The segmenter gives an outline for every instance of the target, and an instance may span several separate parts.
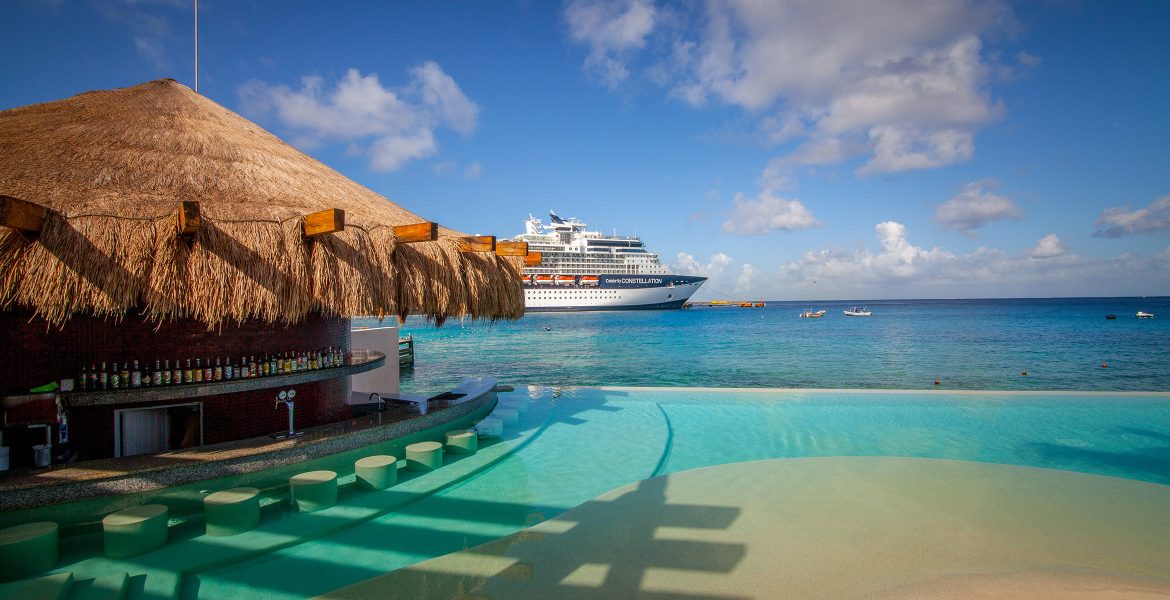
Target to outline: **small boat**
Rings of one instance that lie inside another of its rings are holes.
[[[576,283],[576,277],[571,275],[556,275],[556,283],[559,285],[571,285]]]
[[[1108,320],[1116,320],[1117,318],[1118,317],[1114,314],[1107,314],[1105,318]]]
[[[580,277],[580,281],[581,285],[589,285],[594,286],[599,285],[600,281],[600,277],[596,275],[584,275]]]
[[[843,311],[845,316],[867,317],[872,315],[871,311],[864,307],[852,307],[854,308],[847,309]]]
[[[1138,311],[1136,314],[1137,318],[1154,318],[1154,314],[1142,311]]]
[[[821,318],[825,315],[826,311],[824,310],[814,311],[811,309],[806,309],[798,316],[801,318]]]
[[[548,285],[554,282],[552,275],[543,274],[539,274],[534,276],[534,282],[539,285]]]

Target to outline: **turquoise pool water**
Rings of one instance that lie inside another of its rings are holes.
[[[883,456],[941,458],[1036,467],[1111,476],[1123,487],[1126,479],[1170,485],[1170,394],[1093,393],[899,392],[532,387],[501,395],[501,400],[524,398],[531,402],[520,423],[507,429],[505,437],[465,460],[484,460],[481,470],[407,506],[336,534],[306,542],[242,564],[200,574],[184,582],[184,597],[304,598],[317,595],[431,558],[489,542],[550,518],[614,488],[657,475],[747,460],[823,456]],[[443,477],[443,468],[426,477]]]

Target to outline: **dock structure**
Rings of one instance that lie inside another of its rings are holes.
[[[743,308],[766,307],[766,302],[761,300],[744,301],[710,300],[712,301],[693,302],[684,303],[683,308],[707,308],[732,307]]]
[[[414,366],[414,342],[412,334],[398,340],[399,348],[398,352],[399,364],[401,366]]]

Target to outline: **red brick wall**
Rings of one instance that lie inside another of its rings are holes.
[[[141,367],[153,369],[154,360],[200,358],[231,357],[238,361],[240,356],[323,349],[332,346],[350,350],[350,319],[314,317],[290,326],[251,321],[209,331],[205,324],[191,320],[166,321],[160,325],[129,315],[119,321],[82,316],[74,317],[62,327],[54,327],[24,311],[4,311],[0,313],[0,393],[14,393],[64,378],[77,379],[84,365],[139,360]],[[204,442],[208,444],[287,430],[287,409],[273,410],[276,390],[289,388],[273,378],[274,389],[202,398]],[[345,401],[345,379],[298,385],[296,424],[299,429],[350,417]],[[71,444],[89,457],[112,456],[114,439],[113,410],[120,407],[92,407],[70,410]],[[158,404],[186,403],[179,401]]]

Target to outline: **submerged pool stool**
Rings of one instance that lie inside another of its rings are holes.
[[[52,568],[58,560],[59,542],[59,528],[56,522],[31,522],[10,527],[0,530],[0,582],[14,581],[34,576]]]
[[[374,455],[358,459],[355,463],[355,473],[358,486],[367,490],[382,490],[397,484],[397,458],[390,455]]]
[[[109,558],[126,558],[145,553],[163,546],[167,542],[168,532],[169,508],[161,504],[146,504],[125,509],[106,516],[102,521],[105,553]]]
[[[519,420],[519,412],[514,409],[497,407],[493,412],[492,416],[501,420],[505,426],[518,424]]]
[[[519,415],[523,415],[527,413],[530,404],[525,400],[517,399],[510,399],[508,400],[501,400],[498,405],[504,409],[515,410]]]
[[[478,448],[478,438],[474,430],[466,429],[447,431],[445,434],[446,442],[445,446],[450,452],[460,454],[474,454]]]
[[[326,509],[335,505],[337,501],[337,473],[329,470],[319,470],[297,474],[290,478],[289,483],[291,500],[294,507],[301,512],[312,512]]]
[[[443,444],[433,441],[425,441],[412,444],[406,446],[406,454],[407,468],[416,471],[430,471],[438,468],[443,465]]]
[[[503,420],[491,417],[486,417],[478,422],[474,427],[475,430],[480,437],[501,437],[503,434]]]
[[[256,527],[260,520],[259,489],[252,487],[238,487],[211,493],[203,499],[206,531],[208,536],[228,536],[246,532]]]

